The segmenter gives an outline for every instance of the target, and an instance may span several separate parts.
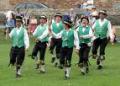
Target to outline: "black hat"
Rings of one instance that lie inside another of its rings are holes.
[[[81,19],[81,23],[83,19],[86,19],[89,23],[89,19],[88,16],[83,16]]]
[[[20,16],[16,16],[16,21],[21,21],[22,23],[22,17]]]
[[[57,17],[58,16],[62,18],[62,14],[60,13],[56,13],[54,17]]]

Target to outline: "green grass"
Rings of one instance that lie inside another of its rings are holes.
[[[4,34],[0,33],[0,86],[120,86],[119,82],[120,78],[120,52],[119,54],[120,48],[120,44],[115,44],[113,47],[110,43],[107,47],[106,52],[106,57],[105,66],[103,70],[97,70],[96,67],[95,61],[92,59],[90,59],[91,64],[90,66],[90,70],[89,74],[85,75],[86,76],[81,75],[79,68],[75,65],[77,63],[78,57],[75,53],[73,54],[72,63],[71,79],[69,80],[64,80],[64,74],[63,70],[58,69],[54,67],[53,66],[50,62],[51,58],[51,56],[48,50],[47,49],[46,60],[46,68],[47,72],[44,74],[38,73],[40,72],[34,69],[35,64],[34,61],[27,55],[32,51],[33,43],[31,43],[31,46],[29,50],[26,54],[26,57],[24,62],[22,71],[23,77],[19,79],[16,79],[15,76],[15,72],[14,68],[12,68],[8,67],[9,57],[10,46],[10,42],[9,40],[5,40],[3,35]]]

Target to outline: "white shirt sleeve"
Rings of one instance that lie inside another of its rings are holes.
[[[114,38],[112,31],[112,26],[110,21],[109,20],[108,26],[108,30],[107,37],[110,37],[111,40],[115,39]]]
[[[77,50],[78,49],[80,48],[79,45],[79,40],[77,31],[74,31],[74,44]]]
[[[13,30],[14,32],[13,28],[12,30],[9,34],[9,37],[12,38],[13,34]]]
[[[33,33],[33,35],[34,37],[37,32],[38,27],[38,25],[37,27]]]
[[[52,29],[52,23],[50,27],[52,31],[53,27]]]
[[[29,38],[26,28],[24,31],[24,39],[25,49],[28,49],[29,47]]]
[[[96,25],[96,21],[92,26],[93,31],[94,30]]]
[[[49,33],[48,26],[41,36],[38,37],[39,41],[40,40],[44,39],[47,35],[48,36]]]
[[[77,32],[79,29],[79,25],[75,31]]]

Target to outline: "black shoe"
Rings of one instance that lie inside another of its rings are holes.
[[[55,67],[59,66],[58,65],[57,61],[55,64]]]
[[[39,64],[37,64],[35,69],[39,69]]]
[[[82,75],[85,75],[85,72],[81,72]]]
[[[51,63],[54,63],[55,59],[55,57],[52,57]]]
[[[83,67],[83,63],[78,63],[78,67],[82,68]]]
[[[30,54],[27,56],[30,57],[33,59],[35,59],[35,56],[34,56]]]
[[[66,77],[67,71],[64,72],[65,75],[65,79],[68,78]]]
[[[95,59],[97,58],[97,55],[93,55],[92,58]]]
[[[36,57],[31,55],[31,57],[34,61],[35,58]]]
[[[100,60],[98,58],[96,64],[99,65],[100,64]]]
[[[61,65],[58,66],[59,69],[63,69],[63,66]]]
[[[103,68],[103,66],[99,65],[98,65],[97,69],[99,70]]]
[[[40,71],[40,73],[45,74],[47,72],[44,71]]]
[[[65,80],[71,79],[70,78],[70,77],[65,76]]]
[[[89,68],[87,66],[86,68],[86,73],[90,72],[89,71]]]
[[[18,78],[23,77],[19,74],[16,74],[16,78]]]

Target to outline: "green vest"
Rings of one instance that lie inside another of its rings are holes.
[[[63,30],[64,26],[63,28],[63,24],[61,20],[58,27],[56,24],[56,22],[52,23],[52,28],[53,32],[57,34],[58,33]]]
[[[68,33],[67,32],[66,30],[63,30],[62,37],[62,47],[66,47],[71,48],[74,46],[74,30],[70,29]]]
[[[101,27],[100,25],[98,20],[97,19],[96,24],[94,30],[95,31],[95,35],[97,38],[100,37],[102,39],[106,37],[107,37],[108,25],[108,19]]]
[[[81,43],[87,43],[91,42],[91,39],[89,38],[80,38],[80,36],[88,35],[90,30],[90,27],[86,27],[84,32],[82,31],[83,27],[81,26],[79,26],[78,35],[80,42]]]
[[[18,35],[17,33],[17,29],[15,27],[13,30],[12,43],[13,48],[14,47],[18,46],[16,47],[20,47],[19,48],[24,46],[25,45],[24,42],[24,28],[22,27],[18,28],[20,29],[21,28],[20,32],[19,33]]]
[[[46,24],[42,26],[40,24],[37,28],[36,35],[35,33],[34,37],[37,38],[43,34],[46,29],[48,29],[47,25]],[[48,40],[48,36],[46,37],[39,41],[43,42],[47,42]]]

